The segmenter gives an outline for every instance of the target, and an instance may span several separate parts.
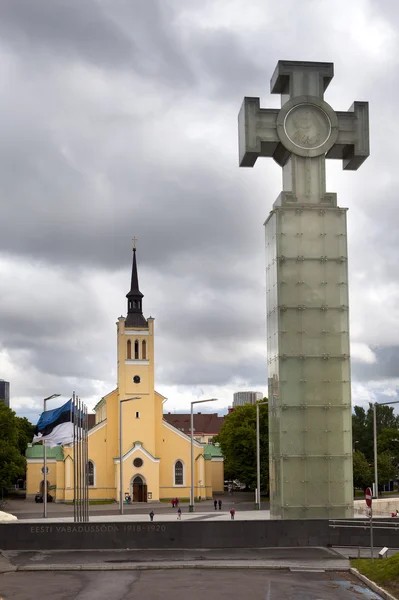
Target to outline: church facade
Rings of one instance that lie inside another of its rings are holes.
[[[154,319],[143,315],[143,294],[139,291],[136,252],[134,248],[130,291],[127,295],[127,317],[119,317],[117,324],[117,388],[102,398],[95,407],[95,424],[88,432],[88,476],[90,500],[119,500],[119,455],[120,433],[119,429],[120,409],[122,414],[123,494],[129,494],[134,502],[147,502],[173,498],[185,499],[190,497],[191,469],[191,444],[190,437],[163,419],[163,405],[167,400],[154,389]],[[223,457],[218,446],[194,441],[194,494],[196,498],[211,498],[213,494],[223,492],[224,485],[223,468]],[[49,490],[57,502],[73,501],[74,452],[73,445],[47,449],[48,479]],[[27,497],[31,497],[43,489],[43,445],[35,445],[27,448]]]

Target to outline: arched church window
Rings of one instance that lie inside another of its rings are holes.
[[[146,342],[144,339],[142,342],[142,360],[146,360]]]
[[[131,360],[131,340],[128,340],[127,343],[127,359],[130,360]]]
[[[94,486],[95,484],[95,466],[93,461],[89,460],[87,463],[87,482],[88,486]]]
[[[183,479],[184,481],[183,472],[183,463],[180,459],[175,462],[174,473],[174,479],[175,485],[183,485]]]
[[[137,301],[133,300],[133,308],[136,308],[136,302]]]
[[[139,344],[138,340],[135,340],[134,347],[134,356],[135,360],[138,360],[139,358]]]

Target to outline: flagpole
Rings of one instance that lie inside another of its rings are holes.
[[[43,461],[44,477],[43,484],[44,482],[43,493],[43,517],[47,519],[47,491],[48,493],[47,486],[47,449],[46,444],[44,439],[43,441]],[[47,401],[56,397],[60,397],[60,394],[52,394],[52,395],[43,399],[43,411],[46,412],[46,405]]]
[[[83,505],[83,521],[86,522],[86,512],[87,498],[86,481],[87,477],[86,468],[87,461],[86,456],[86,407],[87,406],[83,405],[83,496],[84,500]]]
[[[88,462],[88,415],[87,406],[85,406],[85,493],[86,499],[85,520],[86,523],[89,519],[88,520],[89,507],[89,501],[88,478],[88,474],[87,470]]]
[[[88,459],[89,461],[88,452],[88,410],[86,405],[86,493],[87,497],[86,516],[86,520],[88,523],[89,519],[89,497],[88,478]]]
[[[77,458],[76,435],[76,417],[77,419],[76,410],[76,401],[75,392],[73,392],[73,401],[72,399],[73,407],[73,442],[74,454],[73,458],[74,462],[74,497],[73,501],[74,505],[74,522],[76,522],[76,518],[77,514],[76,510],[77,502],[77,496],[76,492],[77,484]]]
[[[81,426],[81,401],[79,397],[78,402],[78,413],[79,417],[78,424],[78,451],[79,455],[78,466],[79,471],[78,480],[79,489],[78,518],[79,523],[81,520],[82,497],[81,474],[82,449],[81,442],[82,429]]]

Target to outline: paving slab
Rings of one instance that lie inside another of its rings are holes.
[[[350,566],[349,561],[328,548],[309,547],[305,548],[218,549],[156,550],[111,550],[89,551],[14,551],[4,552],[4,555],[18,571],[77,571],[106,570],[110,571],[189,568],[228,569],[246,568],[257,569],[294,569],[302,571],[348,570]]]

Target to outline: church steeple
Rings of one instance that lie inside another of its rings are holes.
[[[148,324],[142,313],[142,301],[143,295],[139,290],[136,255],[136,238],[134,238],[133,257],[131,281],[131,286],[130,290],[126,296],[128,301],[127,302],[128,314],[125,323],[125,327],[147,328]]]

